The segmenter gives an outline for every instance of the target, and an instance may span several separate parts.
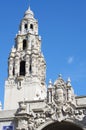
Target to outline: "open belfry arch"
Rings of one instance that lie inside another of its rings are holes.
[[[8,77],[6,81],[5,82],[5,89],[4,106],[4,110],[0,110],[0,130],[58,130],[56,129],[63,130],[86,130],[86,97],[84,96],[80,97],[75,95],[74,91],[72,87],[70,78],[66,81],[65,82],[60,74],[53,84],[50,80],[48,85],[46,85],[46,63],[42,52],[41,51],[41,36],[39,36],[38,29],[38,21],[34,18],[34,14],[29,7],[20,23],[19,28],[18,34],[16,34],[15,41],[15,45],[13,46],[8,59]],[[0,106],[1,108],[1,103]]]

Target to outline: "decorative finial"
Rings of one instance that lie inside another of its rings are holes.
[[[71,87],[71,81],[70,77],[68,77],[67,84],[68,87]]]
[[[49,84],[52,84],[51,78],[49,81]]]
[[[29,8],[28,8],[30,11],[30,0],[29,1]]]
[[[50,78],[48,88],[52,88],[52,82]]]
[[[71,82],[71,80],[69,76],[68,78],[68,82]]]
[[[61,78],[62,78],[62,74],[59,74],[58,77]]]
[[[30,8],[30,6],[29,4],[28,10],[32,10]]]

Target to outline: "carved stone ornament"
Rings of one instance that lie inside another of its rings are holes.
[[[48,107],[49,105],[47,113],[51,116],[51,119],[59,121],[61,121],[65,119],[70,118],[78,120],[83,120],[83,114],[82,110],[80,113],[80,110],[77,110],[77,111],[78,112],[76,116],[76,111],[77,107],[75,100],[75,96],[73,92],[73,87],[72,89],[70,81],[69,79],[67,83],[64,82],[64,81],[61,76],[61,74],[58,79],[55,82],[53,86],[51,83],[51,87],[48,88]],[[51,102],[49,100],[50,98]],[[84,112],[85,114],[85,109]]]
[[[58,121],[60,122],[64,120],[72,120],[78,124],[79,122],[79,124],[83,122],[83,126],[85,124],[84,120],[86,117],[86,109],[83,108],[79,110],[78,108],[77,110],[77,106],[75,101],[75,97],[73,92],[71,86],[67,86],[67,84],[60,78],[55,82],[54,87],[50,81],[50,83],[48,89],[48,100],[45,100],[45,107],[40,109],[42,110],[41,111],[38,109],[35,111],[31,109],[32,110],[28,110],[28,103],[26,102],[20,102],[19,104],[19,108],[16,117],[18,120],[18,124],[19,128],[22,126],[23,129],[24,125],[30,130],[35,130],[37,129],[48,121]],[[19,124],[23,124],[21,125],[19,125]],[[69,82],[68,84],[70,85]],[[21,122],[22,120],[22,123]]]

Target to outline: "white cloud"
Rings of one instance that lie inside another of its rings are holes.
[[[74,60],[75,59],[71,56],[69,57],[67,62],[69,63],[67,64],[72,64]]]

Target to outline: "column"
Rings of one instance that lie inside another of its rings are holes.
[[[9,78],[13,77],[13,58],[10,58],[9,61],[9,65],[8,74]]]
[[[20,66],[19,57],[16,56],[15,59],[15,75],[18,76],[19,76],[19,75],[20,71],[19,73],[20,69],[19,70]]]

